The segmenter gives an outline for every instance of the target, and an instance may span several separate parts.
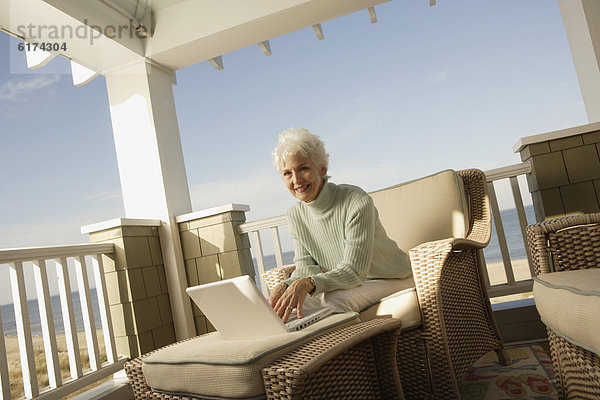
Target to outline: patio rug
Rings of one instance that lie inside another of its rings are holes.
[[[506,349],[512,361],[510,365],[504,366],[498,362],[495,352],[490,352],[471,367],[465,375],[459,385],[462,399],[471,400],[493,400],[524,399],[547,400],[558,399],[556,385],[552,363],[550,358],[539,345],[525,345]]]

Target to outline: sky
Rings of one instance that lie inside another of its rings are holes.
[[[330,154],[329,174],[333,182],[354,184],[370,191],[447,169],[478,168],[484,170],[520,163],[520,157],[511,150],[519,138],[588,123],[557,0],[439,0],[433,8],[427,0],[395,0],[376,7],[378,23],[372,25],[366,10],[322,23],[325,39],[318,41],[311,27],[269,40],[273,54],[267,58],[256,45],[223,55],[225,70],[217,71],[206,61],[177,71],[177,85],[173,87],[186,169],[194,211],[230,203],[250,204],[249,221],[283,214],[294,202],[271,165],[271,154],[279,132],[291,127],[306,127],[323,139]],[[0,32],[0,248],[69,244],[89,241],[80,232],[80,226],[124,216],[105,79],[101,76],[81,88],[73,86],[68,61],[58,57],[39,70],[27,70],[24,54],[17,50],[18,41]],[[513,207],[502,199],[501,208]]]

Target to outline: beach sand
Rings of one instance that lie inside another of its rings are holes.
[[[506,283],[507,281],[503,262],[498,262],[494,263],[488,263],[486,264],[488,271],[491,286]],[[527,280],[531,279],[531,273],[529,267],[528,259],[519,259],[517,260],[511,260],[515,277],[515,281]],[[532,292],[527,292],[514,295],[500,297],[491,299],[492,303],[502,302],[527,298],[532,297]]]
[[[491,285],[506,283],[506,279],[505,270],[503,262],[497,262],[495,263],[487,263],[487,267],[489,275]],[[531,275],[527,259],[520,259],[518,260],[511,260],[516,281],[525,280],[531,279]]]
[[[18,340],[17,336],[6,336],[5,341],[7,358],[9,370],[12,398],[18,398],[24,396]],[[39,388],[42,389],[49,385],[43,343],[43,338],[40,336],[33,336],[33,344],[37,375]],[[63,380],[70,378],[70,374],[68,356],[66,342],[64,334],[57,334],[57,344],[60,368]],[[81,360],[84,372],[90,369],[87,349],[87,345],[84,331],[79,331],[78,336]],[[97,331],[101,362],[106,362],[106,356],[102,329]],[[112,378],[112,375],[76,392],[63,398],[67,399],[100,384]]]

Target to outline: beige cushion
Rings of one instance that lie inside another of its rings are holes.
[[[335,314],[300,331],[271,336],[256,340],[248,340],[226,341],[217,333],[202,336],[158,351],[143,359],[143,372],[149,386],[156,390],[174,393],[185,393],[226,398],[249,398],[259,396],[265,392],[260,370],[305,342],[315,335],[345,325],[359,322],[357,313],[349,312],[341,314]]]
[[[538,275],[534,280],[533,292],[537,308],[542,320],[549,328],[573,344],[600,355],[600,268],[556,272]]]
[[[468,233],[469,221],[468,206],[463,187],[462,180],[455,171],[447,170],[433,175],[374,192],[370,194],[378,211],[382,223],[389,237],[393,239],[403,251],[408,252],[408,250],[420,244],[431,241],[449,238],[465,238]]]
[[[412,287],[408,287],[389,296],[382,298],[379,302],[364,310],[360,314],[361,321],[365,321],[370,320],[376,317],[385,316],[390,316],[401,320],[403,330],[421,325],[421,315],[416,290],[414,286],[413,278],[405,280],[412,283]]]
[[[378,279],[366,280],[362,285],[348,289],[341,289],[323,293],[312,297],[307,295],[303,307],[308,309],[328,307],[338,313],[350,311],[360,312],[373,305],[379,303],[381,299],[403,290],[415,287],[414,279],[411,277],[406,279]]]

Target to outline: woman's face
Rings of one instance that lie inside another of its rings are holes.
[[[288,189],[296,199],[306,202],[311,202],[318,196],[323,184],[323,179],[327,172],[327,167],[319,167],[310,159],[299,154],[289,158],[283,167],[282,173],[284,181]]]

